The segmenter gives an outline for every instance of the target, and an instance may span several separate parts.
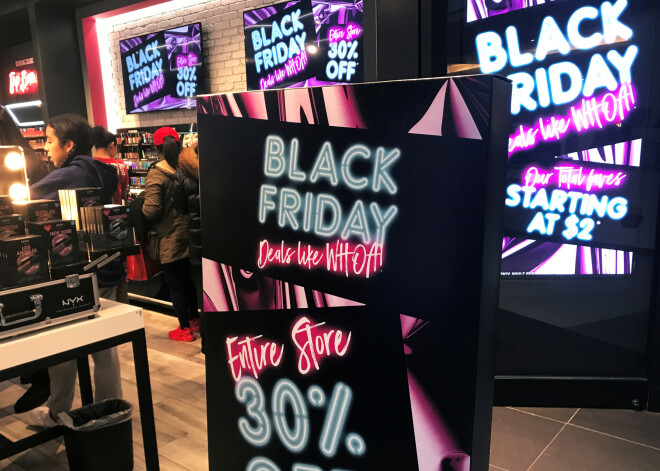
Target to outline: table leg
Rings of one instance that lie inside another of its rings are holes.
[[[146,339],[143,330],[136,334],[132,341],[137,385],[138,396],[146,466],[148,471],[159,471],[159,464],[153,407],[147,354]]]
[[[81,401],[83,405],[91,404],[93,401],[93,397],[91,380],[88,356],[87,355],[77,358],[77,364],[78,374],[81,396]]]

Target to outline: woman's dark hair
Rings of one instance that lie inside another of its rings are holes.
[[[163,154],[164,158],[171,167],[177,169],[179,156],[181,149],[180,142],[175,140],[172,136],[165,136],[163,140],[163,144],[156,146],[159,152]]]
[[[92,133],[94,146],[98,149],[105,148],[112,143],[116,143],[117,141],[116,135],[113,134],[106,129],[102,126],[96,126],[92,128]]]
[[[56,136],[59,140],[61,145],[64,145],[66,141],[71,141],[74,145],[66,159],[65,164],[72,158],[78,155],[90,155],[92,148],[92,131],[90,125],[84,117],[76,114],[63,114],[50,119],[48,125],[53,128]]]
[[[22,135],[20,130],[4,107],[0,105],[0,145],[10,146],[11,145],[22,146],[26,160],[27,174],[30,184],[34,184],[49,173],[48,164],[42,160],[38,154],[33,150],[29,143]]]

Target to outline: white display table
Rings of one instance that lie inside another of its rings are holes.
[[[101,299],[101,308],[94,319],[81,319],[64,324],[0,340],[0,381],[7,380],[23,375],[69,360],[77,359],[82,402],[87,404],[92,402],[92,394],[88,360],[89,354],[132,341],[136,376],[138,397],[145,454],[145,462],[148,470],[159,470],[158,455],[153,410],[142,308]],[[11,442],[0,435],[0,459],[6,458],[61,435],[63,431],[62,427],[54,427],[37,433],[16,442]]]

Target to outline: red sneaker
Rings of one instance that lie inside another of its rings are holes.
[[[190,319],[189,322],[191,331],[194,332],[199,333],[200,331],[200,318],[196,318],[194,319]]]
[[[190,329],[188,328],[181,329],[180,326],[176,329],[169,332],[169,338],[176,341],[191,342],[195,340],[194,336]]]

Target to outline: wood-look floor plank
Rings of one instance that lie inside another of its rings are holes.
[[[188,435],[207,440],[206,410],[191,405],[175,404],[166,402],[154,405],[154,414],[164,422],[172,426],[185,430]]]
[[[188,466],[182,466],[161,455],[159,449],[159,461],[160,471],[187,471],[208,470],[208,466],[204,468],[195,468]],[[134,471],[146,471],[143,445],[134,445]]]
[[[206,440],[201,440],[193,436],[186,436],[173,441],[159,449],[159,455],[187,468],[197,470],[208,469],[208,452],[207,454],[208,445]]]

